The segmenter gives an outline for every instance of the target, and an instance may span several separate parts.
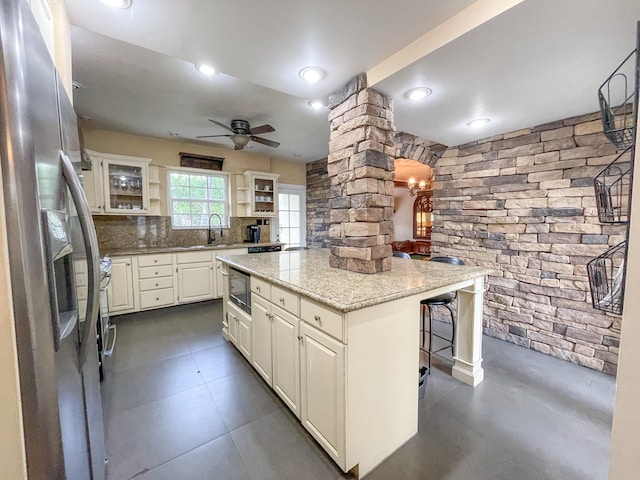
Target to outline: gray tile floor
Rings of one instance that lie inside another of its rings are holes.
[[[118,343],[104,387],[104,406],[107,428],[108,480],[206,480],[210,479],[283,480],[289,479],[332,480],[345,477],[235,349],[225,342],[221,333],[221,301],[214,301],[117,317]],[[487,480],[606,480],[615,380],[611,377],[491,338],[483,338],[485,381],[474,389],[451,379],[449,363],[436,360],[419,411],[419,433],[366,477],[366,479]]]

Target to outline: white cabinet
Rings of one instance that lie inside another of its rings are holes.
[[[227,307],[228,309],[227,317],[228,325],[228,332],[229,338],[248,361],[252,362],[252,338],[253,332],[252,323],[252,318],[247,314],[239,309],[232,303],[228,303]]]
[[[254,367],[267,383],[272,387],[272,330],[273,316],[271,312],[271,303],[257,295],[252,295],[252,363]]]
[[[213,257],[211,252],[189,252],[176,255],[177,263],[178,303],[186,303],[205,300],[214,298],[215,290],[215,279],[213,263]]]
[[[83,186],[85,194],[90,210],[92,214],[99,214],[104,213],[104,195],[102,189],[102,181],[101,168],[97,167],[95,160],[92,160],[92,170],[84,171],[82,173]]]
[[[300,343],[302,338],[299,332],[300,321],[297,317],[276,306],[272,306],[273,323],[272,328],[272,376],[273,382],[272,387],[295,415],[300,419]]]
[[[301,346],[300,351],[301,413],[301,421],[304,426],[338,464],[343,466],[345,451],[345,345],[330,337],[317,329],[303,322],[300,325]]]
[[[175,301],[173,257],[171,254],[159,254],[155,255],[143,255],[137,257],[138,288],[139,294],[139,306],[141,310],[163,307],[173,305]]]
[[[83,185],[91,211],[95,214],[124,214],[145,215],[150,213],[149,170],[150,159],[87,151],[91,159],[92,170],[83,172]],[[154,181],[155,191],[159,191],[159,183]],[[155,215],[159,213],[159,202],[154,210]],[[159,201],[159,194],[153,199]],[[157,174],[156,169],[153,174]]]
[[[237,180],[237,214],[241,217],[273,217],[277,216],[278,187],[278,179],[279,175],[270,173],[253,171],[246,171],[243,176],[238,176]]]
[[[111,155],[102,155],[103,188],[105,202],[104,209],[105,213],[126,214],[149,214],[148,177],[148,166],[151,160]]]
[[[136,308],[134,291],[133,274],[133,262],[132,257],[121,257],[112,259],[111,277],[111,281],[108,288],[109,313],[124,313],[132,311]]]

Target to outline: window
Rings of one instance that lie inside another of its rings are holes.
[[[292,247],[304,246],[306,233],[305,228],[306,219],[305,194],[305,187],[281,184],[279,187],[278,206],[278,225],[279,241],[285,244],[285,248]]]
[[[194,170],[181,170],[173,169],[168,171],[168,188],[169,208],[173,228],[207,228],[210,214],[216,214],[220,215],[222,226],[228,226],[228,188],[227,176],[223,174],[216,174]],[[217,226],[219,222],[214,220],[213,224]]]

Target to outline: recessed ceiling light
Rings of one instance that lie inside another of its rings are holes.
[[[205,63],[200,63],[195,65],[196,69],[203,74],[209,76],[216,75],[214,74],[218,73],[213,67]]]
[[[179,133],[168,131],[170,132],[167,132],[168,135],[172,137],[175,137],[179,136]]]
[[[302,154],[298,153],[294,153],[293,156],[295,158],[301,158],[302,156]]]
[[[299,74],[300,78],[301,78],[309,83],[315,83],[324,78],[325,74],[324,70],[318,67],[313,66],[309,66],[300,70]]]
[[[132,2],[132,0],[100,0],[101,2],[102,3],[110,7],[114,8],[125,9],[130,7]]]
[[[468,122],[467,125],[468,126],[472,128],[479,128],[484,126],[490,122],[490,118],[477,118],[479,119],[475,119]]]
[[[309,101],[309,106],[316,110],[319,110],[323,108],[324,107],[324,103],[318,100],[313,100],[315,101]]]
[[[414,88],[410,90],[405,93],[405,97],[413,101],[418,101],[424,99],[432,94],[432,89],[425,87],[417,87],[419,88]]]

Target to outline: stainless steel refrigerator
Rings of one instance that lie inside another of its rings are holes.
[[[2,177],[9,252],[9,264],[17,346],[28,479],[104,480],[105,475],[104,436],[98,367],[96,336],[99,294],[99,259],[95,230],[81,186],[80,153],[76,115],[61,83],[26,0],[1,0],[0,8],[0,166]]]

